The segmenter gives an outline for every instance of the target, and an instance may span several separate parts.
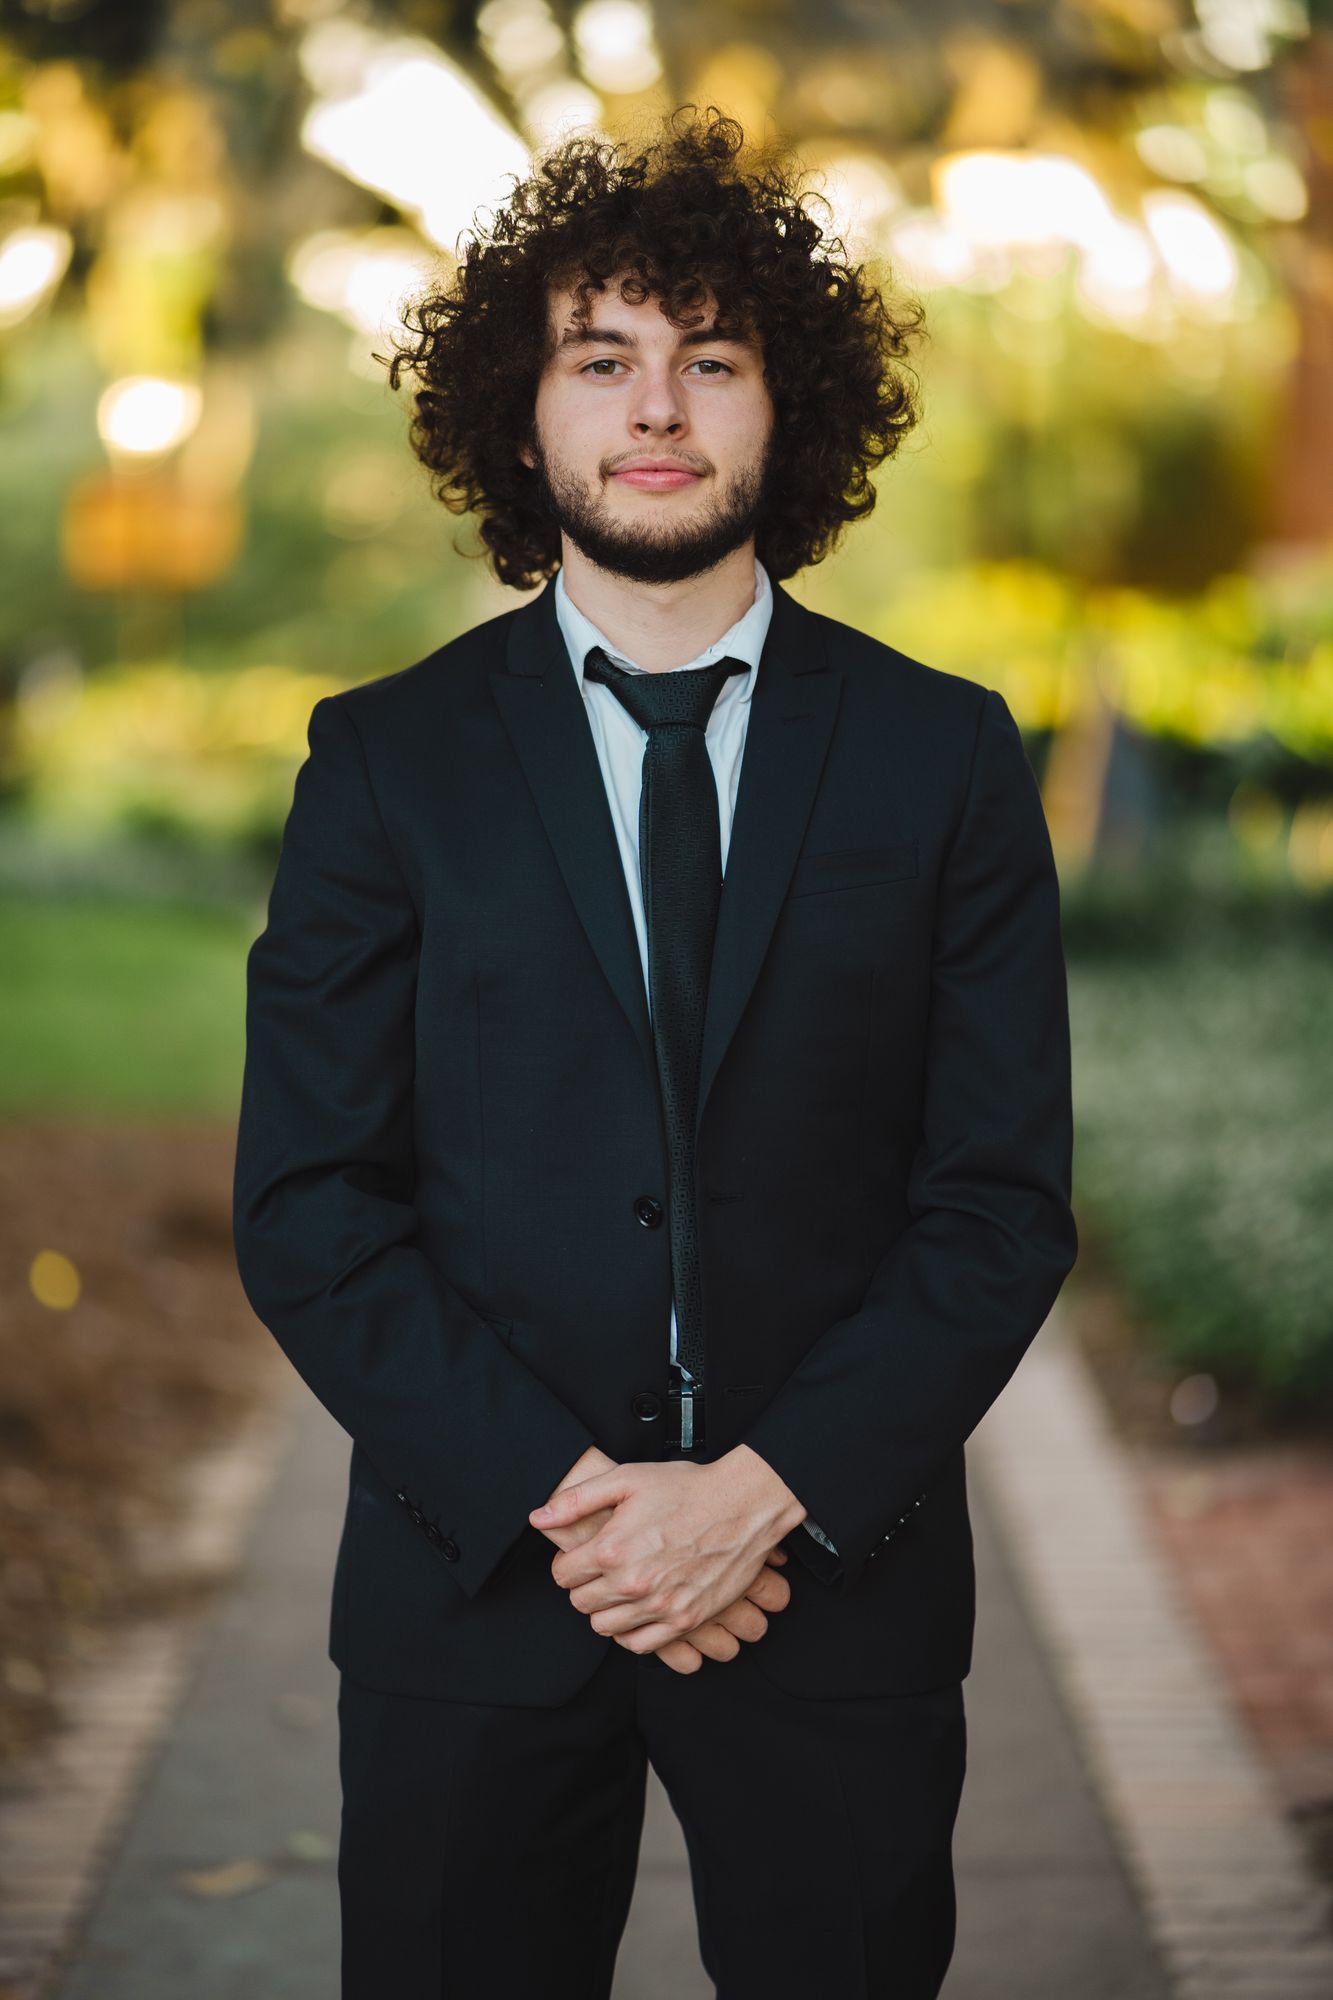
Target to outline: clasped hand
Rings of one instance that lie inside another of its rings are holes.
[[[638,1654],[654,1652],[678,1672],[697,1671],[706,1655],[722,1662],[736,1657],[742,1641],[755,1642],[767,1629],[767,1613],[786,1608],[791,1587],[777,1571],[787,1558],[777,1541],[805,1516],[799,1501],[764,1461],[743,1447],[708,1466],[687,1460],[619,1464],[594,1446],[587,1449],[542,1509],[534,1509],[529,1517],[558,1547],[551,1573],[597,1630]]]

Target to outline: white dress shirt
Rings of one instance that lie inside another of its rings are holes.
[[[583,664],[588,650],[599,645],[615,664],[631,672],[649,672],[618,649],[569,598],[562,566],[555,581],[555,608],[577,682],[584,701],[612,815],[636,930],[646,995],[649,991],[647,930],[640,875],[638,830],[643,757],[648,736],[606,684],[584,681]],[[772,610],[772,590],[765,568],[755,559],[755,599],[742,616],[701,654],[671,672],[704,667],[727,655],[748,662],[749,672],[725,679],[706,725],[705,742],[718,792],[722,868],[725,872],[752,694]],[[678,1370],[676,1313],[673,1300],[669,1333],[669,1357]],[[834,1543],[808,1517],[801,1525],[836,1555]]]

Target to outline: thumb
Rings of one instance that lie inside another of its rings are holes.
[[[534,1525],[547,1526],[570,1524],[605,1506],[614,1504],[624,1497],[623,1482],[618,1472],[599,1474],[561,1489],[544,1505],[530,1511],[529,1519]]]

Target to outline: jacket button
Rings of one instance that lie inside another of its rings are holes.
[[[457,1543],[452,1538],[446,1537],[439,1544],[441,1551],[445,1558],[451,1561],[458,1560],[461,1552]]]
[[[442,1531],[433,1521],[425,1526],[425,1533],[432,1542],[438,1544],[443,1540]]]
[[[663,1208],[661,1203],[650,1195],[641,1195],[635,1198],[634,1211],[641,1225],[648,1228],[655,1228],[661,1225],[663,1218]]]
[[[631,1400],[631,1408],[634,1414],[643,1421],[655,1420],[661,1413],[662,1406],[661,1399],[653,1392],[646,1391],[636,1393]]]

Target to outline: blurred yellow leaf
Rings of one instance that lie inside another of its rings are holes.
[[[211,1869],[181,1873],[176,1880],[192,1895],[205,1898],[216,1898],[238,1895],[263,1886],[277,1873],[270,1863],[256,1858],[243,1858]]]

